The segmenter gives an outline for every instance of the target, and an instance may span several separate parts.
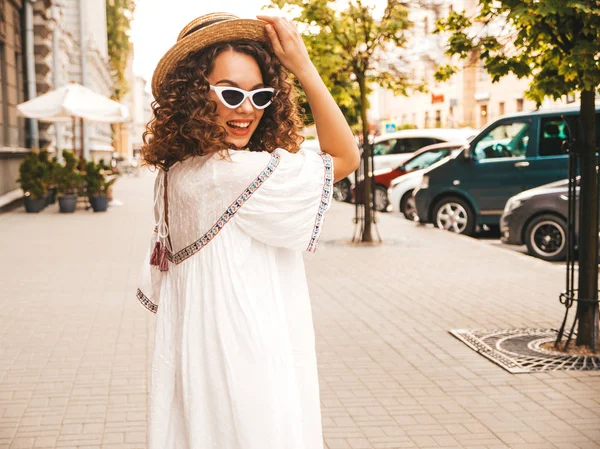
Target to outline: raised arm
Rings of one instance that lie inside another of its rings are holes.
[[[272,44],[274,52],[285,68],[296,76],[305,92],[314,118],[321,150],[331,155],[334,161],[334,180],[339,181],[358,168],[360,160],[359,152],[354,137],[346,120],[338,106],[325,85],[310,58],[301,36],[294,25],[285,18],[259,15],[258,19],[267,22],[266,29]]]

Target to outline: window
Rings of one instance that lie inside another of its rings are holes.
[[[499,105],[499,115],[501,116],[505,114],[505,104],[504,102],[500,102]]]
[[[398,139],[396,144],[390,154],[400,154],[413,153],[426,146],[441,142],[441,140],[432,138],[422,138],[404,138]]]
[[[560,117],[551,117],[543,118],[541,122],[540,149],[540,156],[553,156],[566,154],[563,148],[563,141],[568,140],[569,138],[569,127],[577,126],[576,120],[576,116],[571,116],[566,118],[568,122],[568,126]]]
[[[488,122],[488,109],[487,105],[480,105],[480,114],[481,118],[480,125],[481,127],[485,126]]]
[[[0,101],[1,105],[0,122],[0,145],[7,145],[9,136],[9,122],[8,107],[9,105],[8,96],[6,68],[6,46],[4,42],[0,42],[0,94],[1,96]]]
[[[429,116],[429,112],[427,111],[425,111],[424,120],[424,128],[428,128],[429,126],[430,117]]]
[[[522,112],[524,108],[524,100],[521,98],[520,98],[516,100],[516,108],[517,112]]]
[[[487,133],[483,138],[476,143],[474,150],[474,157],[478,160],[483,160],[499,158],[524,157],[526,154],[529,138],[529,134],[530,124],[526,122],[512,122],[510,123],[504,123],[500,124]]]
[[[436,110],[435,113],[435,126],[436,128],[440,128],[442,125],[442,123],[441,110]]]
[[[539,156],[553,156],[566,154],[566,149],[563,149],[563,141],[567,141],[572,137],[578,141],[577,135],[579,130],[579,115],[565,115],[564,120],[559,116],[541,118],[540,133],[540,141]],[[596,139],[600,143],[600,114],[596,113]]]
[[[441,149],[429,151],[422,153],[408,161],[404,166],[404,167],[407,172],[410,171],[426,168],[432,165],[450,154],[450,149]]]
[[[24,90],[24,68],[22,52],[21,31],[21,17],[18,11],[15,9],[13,16],[14,31],[15,53],[16,88],[17,92],[17,105],[25,101]],[[17,114],[16,127],[17,125],[17,130],[13,131],[16,137],[16,143],[14,140],[12,144],[21,147],[25,147],[25,129],[26,125],[25,118]]]
[[[398,139],[387,139],[374,144],[373,149],[373,155],[376,156],[384,155],[389,154],[394,147],[395,147],[397,140]]]

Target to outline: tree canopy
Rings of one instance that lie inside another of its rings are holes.
[[[135,4],[134,0],[108,0],[106,4],[107,26],[108,50],[109,59],[115,84],[113,98],[119,100],[126,94],[129,88],[126,73],[128,60],[131,52],[131,44],[129,36],[130,25],[135,8]]]
[[[407,31],[411,25],[408,17],[407,0],[388,0],[382,17],[375,17],[375,6],[366,4],[361,0],[349,0],[344,9],[334,9],[332,0],[271,0],[271,4],[281,9],[296,13],[295,20],[303,34],[311,59],[351,125],[359,119],[363,142],[362,163],[364,178],[363,204],[364,214],[361,241],[372,242],[371,226],[373,219],[371,206],[372,202],[369,133],[369,125],[367,117],[368,95],[371,91],[371,85],[379,85],[398,94],[406,94],[413,85],[411,81],[412,77],[397,50],[405,46],[407,39]]]
[[[527,97],[541,104],[545,96],[557,99],[566,94],[576,91],[594,90],[600,81],[600,4],[594,0],[480,0],[476,13],[470,17],[464,12],[453,12],[446,18],[438,21],[438,32],[450,32],[447,53],[465,59],[475,52],[479,54],[485,68],[495,82],[511,72],[520,78],[532,77]],[[453,65],[444,65],[437,71],[436,78],[441,81],[446,80],[459,69]]]
[[[494,82],[511,72],[520,78],[529,77],[531,81],[526,95],[540,105],[546,96],[556,99],[576,91],[581,93],[579,124],[573,136],[575,145],[571,145],[571,154],[580,174],[578,246],[579,250],[578,289],[566,292],[577,300],[577,345],[586,345],[597,351],[598,335],[598,194],[595,97],[600,78],[600,3],[596,0],[480,0],[475,13],[469,18],[466,13],[452,12],[446,19],[438,21],[438,31],[450,33],[447,55],[458,55],[462,60],[477,54]],[[447,79],[457,70],[457,66],[447,65],[439,69],[436,77],[441,80]]]
[[[374,6],[359,0],[349,0],[345,9],[335,10],[331,0],[316,0],[308,2],[301,0],[271,0],[271,5],[296,14],[294,19],[302,32],[312,60],[351,125],[360,120],[361,101],[360,82],[363,77],[365,92],[365,108],[368,109],[367,95],[371,92],[370,83],[380,85],[399,94],[405,94],[412,87],[410,74],[402,60],[394,50],[403,47],[406,42],[406,32],[410,25],[405,1],[390,0],[381,19],[374,16]]]

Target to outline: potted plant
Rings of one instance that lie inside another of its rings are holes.
[[[45,181],[48,175],[48,167],[41,161],[38,153],[32,152],[24,159],[20,165],[19,170],[20,175],[17,181],[20,185],[25,194],[24,201],[25,208],[28,213],[36,213],[41,211],[46,205],[46,195],[47,193]]]
[[[60,165],[57,161],[57,157],[55,156],[50,160],[50,154],[45,150],[41,150],[39,155],[41,162],[47,166],[46,178],[44,181],[46,185],[47,193],[47,204],[53,204],[56,202],[57,184],[57,178],[58,172]]]
[[[107,210],[109,201],[109,190],[116,179],[107,180],[103,173],[106,167],[101,160],[97,165],[92,161],[88,161],[85,166],[86,193],[94,212],[103,212]]]
[[[59,167],[56,174],[57,176],[56,180],[57,182],[59,209],[61,213],[71,213],[75,211],[79,191],[82,185],[83,179],[82,175],[77,170],[78,161],[72,152],[64,151],[63,156],[65,161],[65,165]]]

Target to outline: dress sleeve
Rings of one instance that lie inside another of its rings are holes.
[[[157,266],[150,263],[156,244],[160,241],[158,229],[160,222],[160,218],[158,208],[160,197],[164,193],[161,189],[161,177],[165,174],[161,172],[157,176],[154,186],[154,206],[153,211],[155,223],[155,227],[150,239],[149,245],[140,269],[138,279],[138,286],[136,296],[139,301],[144,307],[151,312],[156,313],[158,308],[162,280],[167,273],[159,270]]]
[[[239,209],[237,216],[237,222],[241,229],[252,237],[268,245],[312,252],[316,251],[324,220],[324,216],[332,201],[333,185],[333,160],[328,154],[302,150],[293,154],[278,148],[273,154],[264,172],[268,175],[252,192],[252,194]]]
[[[150,244],[141,267],[138,279],[138,286],[136,294],[138,301],[151,312],[156,313],[158,308],[160,295],[161,281],[165,273],[160,271],[157,267],[150,264],[150,258],[158,238],[157,232],[154,232],[151,238]]]

